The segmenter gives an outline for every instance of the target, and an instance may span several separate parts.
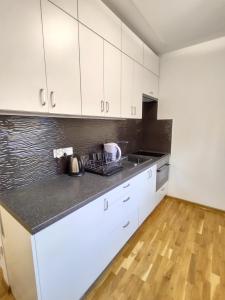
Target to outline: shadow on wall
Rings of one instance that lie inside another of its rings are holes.
[[[169,153],[171,152],[172,132],[172,128],[173,120],[170,119],[166,120],[157,120],[158,102],[156,101],[149,102],[143,102],[143,108],[142,131],[143,139],[142,146],[143,150],[148,150],[150,149],[154,151],[164,152]]]

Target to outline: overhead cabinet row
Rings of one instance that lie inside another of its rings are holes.
[[[47,0],[42,1],[42,15],[40,9],[40,1],[36,0],[23,0],[19,1],[11,0],[4,0],[0,2],[0,34],[2,42],[0,48],[0,63],[1,67],[0,74],[0,110],[6,110],[62,114],[81,114],[80,78],[79,61],[78,26],[78,22],[63,12]]]
[[[3,42],[0,47],[0,110],[30,113],[44,113],[60,115],[77,115],[107,117],[142,118],[142,93],[157,97],[158,91],[158,77],[139,64],[136,60],[125,54],[106,40],[113,40],[102,33],[98,34],[75,19],[77,12],[76,1],[67,0],[63,1],[59,0],[50,1],[46,0],[23,0],[19,2],[15,0],[3,0],[0,4],[0,35]],[[79,4],[79,11],[93,16],[96,9],[95,4],[99,5],[98,13],[99,27],[93,28],[97,31],[102,27],[116,37],[117,31],[113,25],[118,18],[100,1],[81,0]],[[131,39],[124,44],[128,48],[133,49]],[[140,53],[134,47],[133,52],[137,59]],[[104,7],[106,18],[101,16]],[[89,17],[90,23],[93,18]],[[152,81],[157,83],[153,86]],[[150,77],[155,79],[150,81]]]
[[[148,46],[144,44],[142,40],[119,19],[101,0],[78,0],[78,17],[79,21],[86,25],[105,39],[121,50],[126,54],[145,67],[151,71],[156,75],[159,76],[159,58]]]

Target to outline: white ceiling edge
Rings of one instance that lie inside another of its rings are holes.
[[[102,0],[102,2],[108,6],[126,25],[142,39],[144,43],[150,47],[154,52],[160,56],[164,54],[188,47],[219,38],[225,36],[225,18],[224,21],[224,26],[218,27],[214,30],[209,30],[209,35],[207,35],[207,31],[201,31],[201,27],[205,24],[203,21],[198,24],[192,26],[186,34],[188,34],[185,42],[185,38],[179,41],[171,40],[168,35],[163,38],[162,32],[160,30],[157,34],[154,30],[151,25],[152,21],[150,17],[146,19],[146,14],[145,17],[138,8],[137,10],[137,5],[135,5],[135,1],[131,0]],[[221,22],[221,15],[219,20],[219,17],[218,9],[211,17],[214,21],[218,19],[218,22]],[[178,35],[181,36],[179,30],[178,32],[174,31],[171,37],[176,39],[176,34],[180,34]],[[148,13],[148,4],[151,6],[151,0],[145,6]],[[219,1],[225,3],[225,0],[216,0],[215,3]],[[195,30],[199,30],[199,34],[195,34]],[[195,10],[195,14],[198,14],[198,10]],[[140,5],[144,5],[144,0],[143,3],[141,1]],[[152,4],[159,5],[153,1]],[[224,10],[220,10],[223,14],[224,14]],[[176,25],[179,26],[180,23],[178,22]],[[220,23],[215,23],[219,26]],[[197,0],[202,2],[204,0]],[[201,18],[201,12],[199,12],[200,16]],[[177,16],[176,12],[174,16]],[[180,30],[182,31],[182,25]],[[175,25],[172,23],[168,23],[170,24]],[[187,3],[184,4],[188,5]],[[196,23],[196,17],[195,20]]]
[[[164,53],[159,56],[162,58],[164,58],[172,56],[172,57],[177,56],[179,56],[184,54],[188,54],[195,53],[193,54],[199,53],[206,54],[206,53],[214,51],[220,49],[224,51],[225,47],[225,36],[221,36],[223,37],[220,37],[212,39],[205,41],[181,48]]]
[[[113,0],[101,0],[104,4],[110,8],[122,21],[124,23],[142,40],[148,46],[157,54],[159,55],[159,49],[163,46],[164,46],[162,42],[158,41],[160,40],[158,36],[156,35],[154,31],[145,20],[130,0],[121,0],[117,2]],[[145,33],[148,32],[147,34]]]

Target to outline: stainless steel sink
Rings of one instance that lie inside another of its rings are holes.
[[[130,168],[135,167],[147,161],[150,161],[154,159],[148,157],[144,157],[140,155],[133,154],[129,154],[123,161],[122,163],[124,167],[126,167]]]

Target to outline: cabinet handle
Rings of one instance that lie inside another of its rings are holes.
[[[110,102],[106,101],[106,113],[110,112],[109,111],[109,103]]]
[[[46,104],[46,100],[45,89],[40,89],[40,93],[39,91],[41,104],[43,106],[47,105]]]
[[[129,220],[124,226],[123,224],[123,228],[125,228],[129,226],[130,222]]]
[[[128,198],[123,200],[123,203],[125,203],[129,201],[130,199],[130,197],[128,197]]]
[[[136,105],[134,108],[134,115],[136,115]]]
[[[129,183],[125,186],[123,186],[123,188],[127,188],[131,185]]]
[[[50,94],[50,98],[52,107],[55,108],[56,106],[55,98],[55,94],[54,91],[51,91]]]
[[[152,176],[152,170],[149,170],[148,173],[148,178],[150,179]]]
[[[104,112],[104,102],[105,101],[101,100],[101,112]]]
[[[108,210],[109,205],[108,204],[108,200],[106,199],[104,199],[104,211]]]
[[[133,115],[133,106],[131,106],[131,115]]]
[[[157,172],[161,172],[164,168],[171,166],[169,165],[171,164],[167,163],[165,164],[158,169],[157,168]]]

